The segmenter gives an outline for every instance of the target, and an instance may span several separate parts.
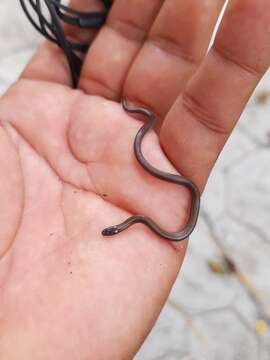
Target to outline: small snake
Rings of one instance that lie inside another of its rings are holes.
[[[148,120],[140,129],[136,136],[134,143],[134,149],[135,155],[138,161],[145,170],[154,176],[162,180],[177,184],[188,188],[191,192],[192,198],[189,221],[183,229],[177,232],[169,232],[162,229],[151,219],[147,216],[139,215],[132,216],[122,223],[118,225],[112,226],[107,228],[102,231],[102,236],[113,236],[123,231],[133,225],[138,223],[142,223],[149,227],[156,234],[168,240],[175,241],[180,241],[190,236],[196,225],[199,213],[200,205],[200,192],[194,183],[182,176],[167,173],[155,168],[150,164],[148,162],[143,155],[141,147],[143,139],[146,134],[153,126],[155,122],[155,117],[151,112],[143,108],[135,108],[131,107],[127,104],[126,100],[122,100],[122,105],[125,111],[132,113],[142,114],[148,118]]]

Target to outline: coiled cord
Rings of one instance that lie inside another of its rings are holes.
[[[104,6],[104,10],[99,12],[82,12],[61,4],[61,0],[19,0],[23,10],[28,19],[35,29],[48,40],[58,45],[64,52],[66,56],[70,70],[72,85],[76,89],[80,74],[82,63],[80,53],[83,54],[88,50],[90,44],[76,42],[71,40],[66,37],[63,27],[64,23],[82,28],[93,29],[99,29],[104,23],[111,5],[111,0],[101,0]],[[48,15],[44,15],[45,9],[44,4],[48,11]]]

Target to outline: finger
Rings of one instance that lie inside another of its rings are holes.
[[[192,179],[202,189],[217,158],[253,91],[270,64],[270,44],[269,39],[270,5],[268,0],[259,0],[255,2],[251,0],[232,0],[230,4],[212,49],[202,65],[190,82],[183,93],[177,100],[166,119],[161,132],[161,141],[165,151],[172,162],[184,175]]]
[[[161,119],[166,115],[169,109],[187,82],[198,66],[205,54],[209,44],[214,27],[221,9],[224,4],[224,0],[207,1],[193,0],[185,1],[172,0],[165,1],[159,14],[158,15],[142,48],[130,70],[124,86],[124,92],[125,96],[152,109]]]
[[[62,49],[61,49],[56,45],[46,40],[37,50],[21,75],[22,78],[31,79],[38,79],[38,80],[55,82],[69,86],[71,81],[70,71],[66,57]],[[88,29],[83,29],[69,25],[64,26],[66,35],[71,38],[80,42],[90,43],[93,39],[96,33],[96,30]],[[96,0],[88,1],[90,0],[74,0],[70,2],[70,6],[75,9],[83,11],[97,11],[101,10],[102,6],[100,1]]]
[[[57,46],[46,41],[46,42],[39,46],[39,47],[25,68],[21,75],[21,78],[28,79],[54,82],[65,85],[70,85],[70,77],[69,68],[65,56],[61,50]]]
[[[152,0],[148,1],[142,0],[115,0],[105,26],[101,30],[89,51],[82,70],[81,79],[79,83],[79,88],[83,89],[86,93],[98,95],[115,100],[119,99],[126,74],[129,68],[140,48],[164,0]]]

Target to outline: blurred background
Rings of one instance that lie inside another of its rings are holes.
[[[169,299],[155,327],[136,358],[140,360],[270,360],[270,165],[270,72],[268,72],[254,94],[230,140],[226,146],[214,170],[203,197],[201,214],[198,227],[191,239],[189,249],[182,270]],[[20,8],[18,0],[0,0],[0,95],[15,80],[41,39],[25,18]]]

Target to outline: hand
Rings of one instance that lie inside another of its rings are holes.
[[[72,90],[68,87],[70,79],[64,56],[60,50],[48,43],[40,47],[17,83],[10,88],[0,102],[0,162],[0,227],[1,345],[0,352],[1,358],[10,360],[81,359],[115,360],[132,358],[151,329],[171,289],[184,257],[186,242],[175,244],[159,238],[142,225],[137,225],[113,238],[103,238],[100,233],[105,227],[119,223],[132,214],[139,213],[150,216],[163,227],[171,231],[184,224],[189,209],[189,196],[186,190],[160,181],[146,173],[136,161],[132,150],[134,138],[141,125],[140,119],[131,118],[117,102],[124,96],[132,102],[150,108],[159,118],[160,138],[153,132],[146,137],[143,148],[145,155],[153,165],[170,172],[178,171],[194,181],[203,190],[211,169],[251,94],[270,63],[270,4],[268,0],[232,0],[212,50],[205,56],[215,22],[224,2],[220,0],[208,1],[115,0],[107,24],[96,36],[94,42],[85,59],[78,90]],[[87,9],[87,1],[76,1],[73,6]],[[69,29],[78,38],[86,35]]]

